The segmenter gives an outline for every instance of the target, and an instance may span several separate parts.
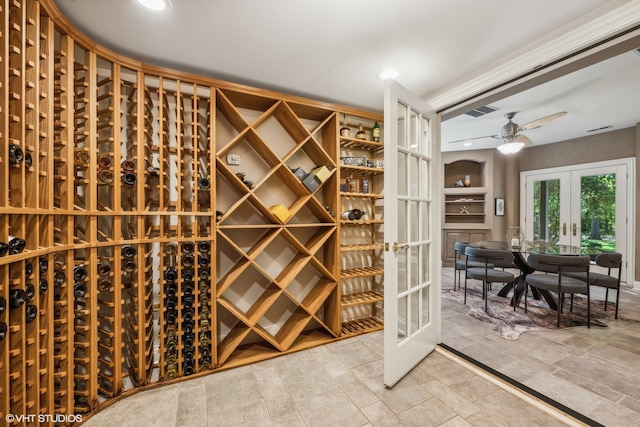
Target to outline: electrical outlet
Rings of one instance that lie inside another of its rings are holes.
[[[232,165],[239,165],[241,159],[239,155],[233,154],[228,154],[226,158],[226,160],[227,164]]]

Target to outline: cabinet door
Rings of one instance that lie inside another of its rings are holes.
[[[452,266],[455,261],[455,243],[461,241],[467,241],[469,233],[459,230],[444,230],[443,235],[443,245],[442,256],[443,266]]]
[[[468,240],[466,241],[471,242],[480,241],[489,239],[489,230],[469,230],[467,234]]]

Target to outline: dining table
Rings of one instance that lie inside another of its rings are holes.
[[[470,242],[468,246],[480,248],[509,251],[514,255],[514,264],[520,271],[520,275],[516,276],[513,281],[505,284],[498,293],[498,296],[507,297],[512,290],[513,292],[510,304],[515,309],[519,304],[524,293],[525,287],[525,276],[532,273],[536,270],[528,264],[526,258],[530,253],[568,256],[589,255],[593,258],[599,253],[604,252],[598,248],[583,247],[561,244],[555,242],[543,241],[523,241],[518,244],[512,244],[512,242],[495,240],[486,240],[482,241]],[[552,310],[557,310],[557,304],[556,299],[550,291],[535,288],[531,288],[534,299],[543,298]]]

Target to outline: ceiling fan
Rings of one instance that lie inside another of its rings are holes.
[[[518,152],[524,145],[533,143],[528,137],[522,134],[522,132],[538,128],[547,123],[563,116],[568,113],[563,111],[532,121],[521,126],[511,120],[516,115],[516,111],[505,114],[505,118],[509,121],[502,127],[500,135],[489,135],[458,140],[448,142],[453,143],[487,138],[502,139],[503,143],[496,148],[504,154],[510,154]]]

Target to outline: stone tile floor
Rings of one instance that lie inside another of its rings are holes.
[[[439,351],[432,353],[390,390],[383,386],[383,339],[381,331],[336,342],[301,352],[139,393],[121,400],[87,420],[85,426],[286,426],[552,426],[567,425],[565,421],[519,397],[478,371]],[[607,426],[638,425],[640,416],[640,322],[612,321],[609,328],[575,328],[545,332],[525,332],[517,341],[507,341],[497,336],[485,325],[469,317],[464,305],[443,300],[443,342],[485,364]],[[629,289],[621,297],[623,310],[640,312],[640,294]],[[452,270],[443,268],[443,288],[451,286]]]

